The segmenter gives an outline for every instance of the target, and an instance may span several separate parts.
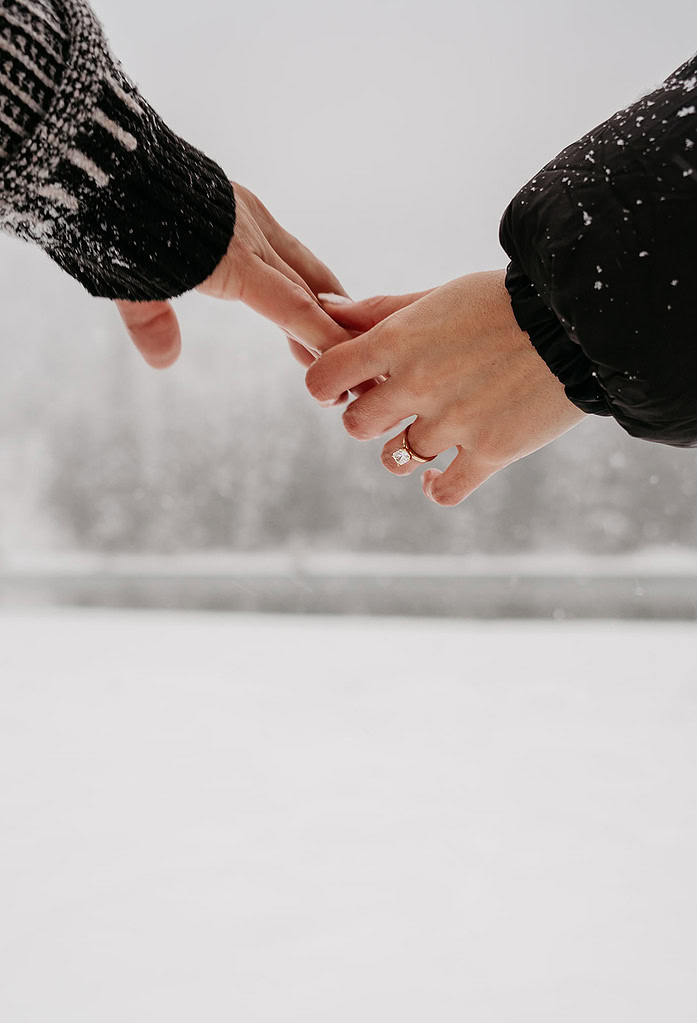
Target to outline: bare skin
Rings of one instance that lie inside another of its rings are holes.
[[[322,309],[315,296],[320,292],[332,292],[342,296],[346,294],[334,274],[300,242],[281,227],[256,196],[242,186],[234,183],[237,211],[235,232],[227,253],[211,277],[196,289],[204,295],[231,301],[240,300],[283,329],[288,338],[292,352],[305,367],[311,365],[317,353],[351,336]],[[148,364],[155,368],[167,368],[175,362],[181,352],[181,335],[175,312],[171,302],[138,303],[119,301],[116,305],[131,338]]]
[[[533,348],[527,335],[517,326],[504,282],[504,270],[467,275],[433,291],[403,296],[379,297],[356,303],[321,295],[324,307],[346,330],[363,332],[359,336],[325,352],[307,371],[307,387],[321,404],[334,403],[340,394],[371,378],[387,378],[351,403],[344,412],[344,425],[351,436],[361,440],[375,439],[416,415],[408,437],[414,450],[426,458],[456,447],[458,453],[446,471],[426,470],[422,483],[425,496],[440,506],[456,506],[497,471],[553,441],[586,417],[567,399],[562,386]],[[392,454],[402,446],[403,431],[385,445],[381,462],[394,475],[407,476],[420,466],[413,461],[399,467]]]

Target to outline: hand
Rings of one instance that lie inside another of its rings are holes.
[[[378,298],[356,303],[324,301],[325,307],[346,329],[368,331],[323,354],[307,371],[307,385],[312,395],[325,404],[360,381],[383,375],[388,378],[351,403],[344,412],[344,425],[351,436],[363,440],[374,439],[416,414],[408,439],[413,449],[426,458],[456,446],[458,454],[445,472],[429,469],[423,476],[423,493],[436,504],[452,506],[460,503],[495,472],[552,441],[585,417],[566,397],[562,385],[550,371],[515,321],[502,270],[465,276],[435,290],[414,295]],[[408,475],[418,467],[413,460],[400,467],[393,457],[404,439],[402,433],[386,445],[381,456],[384,466],[395,475]]]
[[[242,186],[234,184],[237,214],[235,232],[227,253],[211,277],[196,289],[205,295],[228,300],[240,300],[282,328],[287,335],[293,353],[305,367],[311,365],[318,353],[351,336],[323,311],[315,297],[319,292],[332,292],[342,296],[346,294],[336,278],[309,250],[280,226],[257,198]],[[120,301],[116,304],[129,334],[146,361],[155,368],[166,368],[175,362],[181,350],[181,335],[176,315],[170,302],[135,303]]]

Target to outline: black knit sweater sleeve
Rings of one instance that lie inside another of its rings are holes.
[[[521,190],[504,213],[500,240],[511,260],[506,281],[517,320],[548,365],[564,384],[569,398],[586,412],[613,416],[631,435],[676,446],[697,446],[697,61],[696,57],[681,67],[658,89],[617,114],[564,151]]]
[[[111,54],[97,19],[85,0],[0,0],[0,227],[38,244],[93,295],[114,299],[151,300],[173,297],[198,285],[210,275],[225,254],[234,230],[235,208],[233,189],[221,168],[174,134],[148,105]]]

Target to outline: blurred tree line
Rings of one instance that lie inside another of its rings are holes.
[[[620,552],[671,544],[697,546],[694,504],[697,485],[695,454],[631,440],[612,421],[590,420],[550,447],[500,473],[457,510],[437,509],[421,496],[418,474],[407,480],[392,477],[379,465],[380,442],[359,445],[343,432],[339,411],[318,409],[304,391],[302,373],[282,349],[284,342],[276,330],[243,310],[202,304],[194,298],[182,303],[185,349],[180,365],[164,374],[150,371],[131,350],[109,303],[77,302],[57,320],[46,322],[45,310],[22,308],[21,321],[10,324],[10,336],[27,338],[25,345],[0,345],[0,552],[17,549],[159,552],[286,549],[483,553],[565,550]]]

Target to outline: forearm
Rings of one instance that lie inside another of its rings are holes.
[[[0,0],[0,145],[0,225],[6,230],[35,242],[92,294],[108,298],[143,300],[169,298],[189,290],[208,278],[227,251],[235,226],[234,192],[221,168],[170,131],[142,97],[113,58],[95,16],[83,0]]]
[[[697,57],[678,70],[659,89],[619,113],[559,155],[522,189],[504,214],[500,240],[512,260],[508,283],[516,317],[541,355],[566,386],[567,395],[584,411],[613,415],[632,435],[677,446],[697,445],[697,247]]]

